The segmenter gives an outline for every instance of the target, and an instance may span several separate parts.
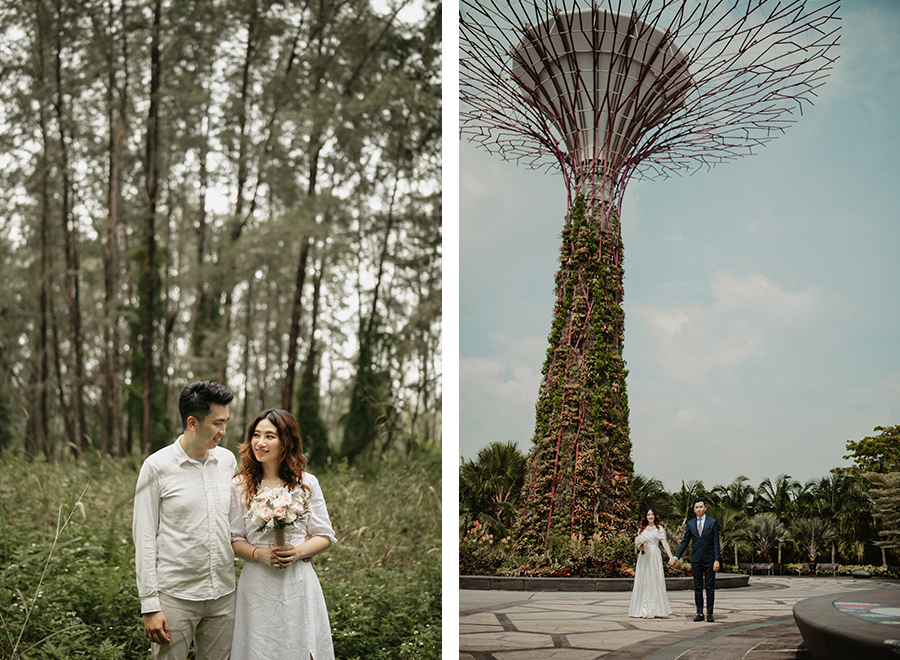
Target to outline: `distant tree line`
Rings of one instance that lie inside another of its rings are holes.
[[[371,3],[367,0],[185,0],[26,0],[4,2],[0,16],[0,383],[0,447],[19,446],[27,456],[56,460],[93,451],[107,457],[150,452],[171,441],[177,427],[177,394],[188,381],[204,378],[222,381],[236,393],[232,428],[240,429],[263,407],[282,407],[298,415],[314,463],[343,455],[351,460],[390,449],[413,451],[419,442],[439,442],[441,285],[440,61],[441,5],[433,0]]]
[[[788,559],[797,562],[889,563],[889,552],[896,565],[900,559],[900,426],[875,427],[875,435],[846,443],[852,467],[833,469],[828,476],[802,483],[784,474],[765,479],[755,488],[744,475],[727,484],[706,488],[701,481],[683,482],[679,491],[669,492],[659,480],[635,473],[632,505],[636,525],[640,511],[653,506],[672,532],[694,515],[691,508],[696,497],[706,497],[710,514],[718,520],[723,551],[727,562],[758,561],[781,563]],[[494,443],[480,450],[475,460],[464,460],[460,468],[460,532],[462,537],[476,522],[498,540],[513,532],[516,515],[525,495],[526,458],[514,443]]]

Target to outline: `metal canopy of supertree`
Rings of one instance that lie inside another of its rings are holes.
[[[589,202],[601,194],[617,208],[629,178],[650,178],[693,170],[743,155],[774,138],[795,121],[794,114],[812,101],[836,58],[830,54],[837,43],[837,2],[809,11],[805,1],[737,0],[653,0],[636,5],[608,0],[605,8],[573,2],[493,2],[489,0],[460,0],[460,111],[462,135],[506,159],[536,167],[550,166],[564,173],[571,203],[577,193],[586,193]]]
[[[632,524],[630,436],[622,350],[624,333],[622,248],[618,214],[628,181],[696,171],[747,154],[781,134],[811,102],[835,61],[838,32],[837,2],[810,9],[805,0],[652,0],[585,5],[577,2],[460,0],[460,135],[509,161],[562,172],[569,196],[556,283],[557,300],[536,410],[536,425],[524,506],[517,525],[517,538],[527,545],[546,544],[551,537],[600,538],[621,533]]]

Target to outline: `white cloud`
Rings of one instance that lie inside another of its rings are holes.
[[[546,339],[542,337],[515,337],[495,332],[490,337],[495,352],[483,357],[468,357],[460,360],[460,453],[465,456],[474,456],[478,449],[492,442],[518,441],[523,448],[534,432],[534,409],[541,378],[540,371],[546,349]]]
[[[710,286],[713,302],[707,305],[697,302],[678,307],[664,308],[642,305],[629,310],[630,325],[628,341],[637,349],[649,355],[649,362],[678,379],[695,381],[706,376],[714,369],[727,370],[767,353],[778,350],[781,344],[795,340],[801,331],[812,327],[824,306],[817,288],[811,286],[796,292],[788,291],[763,275],[752,273],[742,277],[718,272]]]

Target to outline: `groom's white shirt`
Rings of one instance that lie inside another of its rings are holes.
[[[204,463],[190,458],[181,445],[180,436],[173,444],[149,456],[142,466],[137,484],[134,502],[133,535],[135,545],[137,582],[142,613],[161,611],[159,593],[190,601],[213,600],[235,590],[234,560],[229,523],[232,478],[237,470],[236,459],[230,451],[221,447],[212,448]]]
[[[698,536],[702,536],[702,531],[705,527],[706,514],[702,517],[696,518],[696,522],[698,531]]]

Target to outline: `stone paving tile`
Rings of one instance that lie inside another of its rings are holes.
[[[553,639],[548,635],[535,634],[524,632],[515,632],[493,631],[489,633],[471,635],[467,636],[466,651],[488,651],[493,649],[508,650],[550,648],[554,646]]]
[[[559,649],[549,649],[537,651],[495,652],[492,656],[497,660],[542,660],[546,659],[555,660],[592,660],[596,658],[603,658],[606,654],[606,652],[589,649],[557,648]]]
[[[875,582],[842,578],[800,578],[776,576],[755,576],[749,587],[716,591],[716,623],[693,622],[693,592],[669,592],[670,603],[675,611],[668,619],[632,619],[626,616],[631,593],[487,592],[460,592],[460,660],[501,660],[549,658],[556,660],[587,660],[593,658],[608,660],[738,660],[809,660],[791,615],[794,603],[813,596],[874,588]]]

